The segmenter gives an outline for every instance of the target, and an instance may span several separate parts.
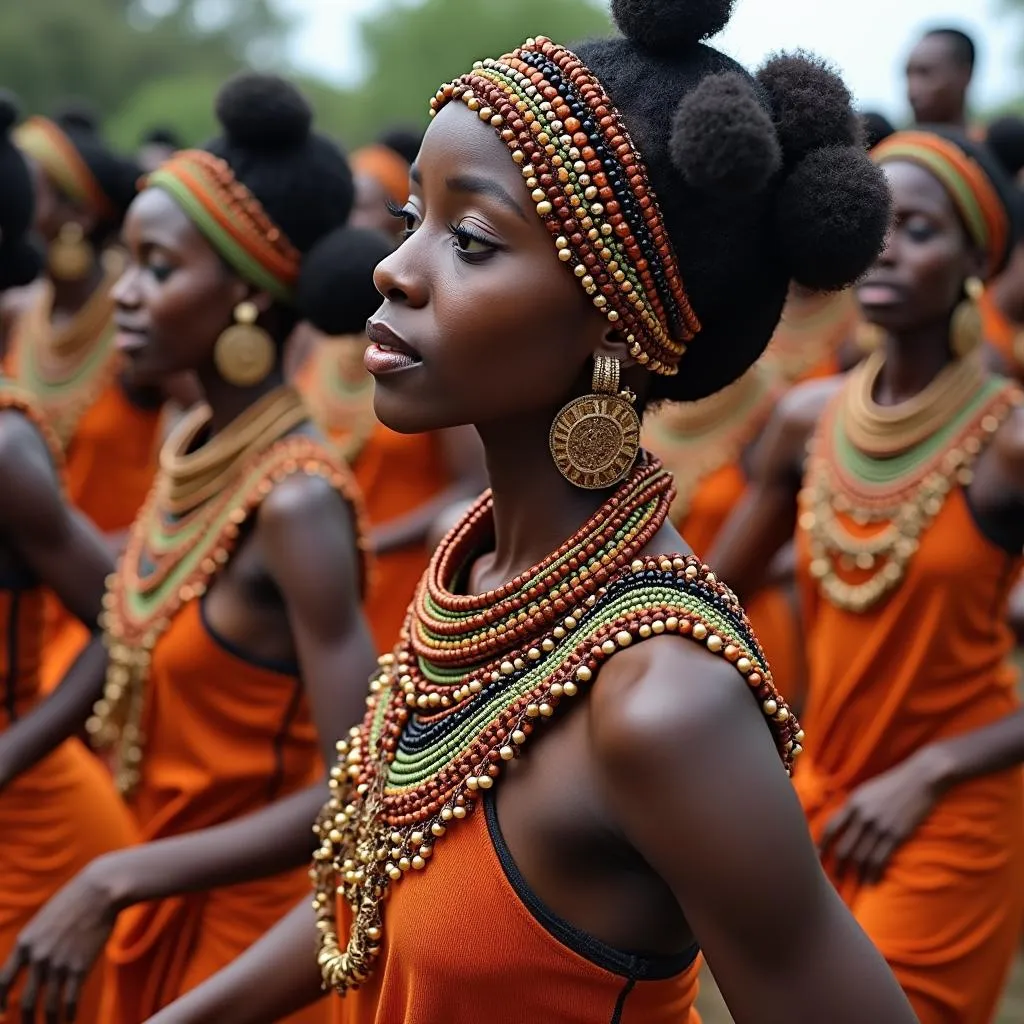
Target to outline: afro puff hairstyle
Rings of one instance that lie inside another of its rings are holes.
[[[1006,174],[1015,178],[1024,168],[1024,118],[1014,115],[1007,115],[997,119],[990,124],[987,130],[985,140],[987,146],[1000,162]]]
[[[10,133],[19,116],[17,104],[9,94],[0,93],[0,291],[29,284],[40,272],[42,265],[41,253],[29,240],[34,214],[34,194],[29,170],[23,157],[10,138]]]
[[[571,47],[600,80],[620,112],[645,162],[678,257],[684,286],[703,327],[683,357],[678,376],[653,378],[648,401],[701,399],[739,378],[764,351],[778,323],[791,281],[816,290],[831,291],[849,286],[869,268],[883,244],[891,207],[884,177],[867,156],[849,93],[839,78],[819,60],[804,54],[774,56],[755,77],[703,41],[727,25],[734,0],[612,0],[612,13],[623,37],[577,44]]]
[[[223,132],[204,148],[227,162],[236,177],[257,198],[267,214],[303,257],[296,309],[291,310],[290,320],[307,319],[318,328],[332,334],[331,328],[346,319],[351,293],[340,285],[331,265],[343,247],[332,234],[344,228],[354,203],[353,177],[346,157],[335,143],[312,129],[313,113],[309,103],[293,84],[275,75],[244,72],[226,83],[216,98],[215,110]],[[361,314],[364,324],[369,313]]]

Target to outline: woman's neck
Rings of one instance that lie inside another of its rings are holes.
[[[80,312],[103,282],[105,276],[99,260],[94,260],[89,272],[82,278],[74,280],[51,278],[53,290],[53,299],[52,308],[55,315],[64,319],[71,317]]]
[[[244,388],[227,383],[211,366],[196,372],[204,398],[211,411],[209,436],[213,436],[221,432],[248,409],[267,394],[283,386],[284,378],[279,368],[255,386]]]
[[[494,506],[494,550],[478,559],[471,572],[470,587],[474,593],[492,590],[544,560],[578,530],[608,498],[608,492],[582,490],[571,485],[560,473],[553,462],[548,442],[553,413],[539,415],[531,420],[518,419],[515,423],[492,423],[478,428],[484,447]]]
[[[948,340],[949,334],[948,324],[924,327],[916,331],[907,331],[897,336],[889,335],[885,344],[885,362],[879,377],[874,399],[879,405],[888,406],[899,404],[919,394],[953,359]]]

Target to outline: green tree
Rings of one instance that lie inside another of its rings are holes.
[[[345,117],[347,125],[338,127],[353,144],[368,141],[391,123],[425,123],[429,100],[439,85],[468,70],[474,60],[507,52],[530,36],[543,35],[566,42],[608,33],[610,27],[605,4],[596,0],[447,0],[382,0],[378,8],[359,25],[366,65],[363,82],[350,99],[351,108]]]

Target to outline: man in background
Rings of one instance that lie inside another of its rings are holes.
[[[912,51],[907,64],[907,79],[908,97],[916,123],[967,128],[967,97],[976,61],[976,48],[972,39],[963,31],[953,28],[937,28],[926,33]]]

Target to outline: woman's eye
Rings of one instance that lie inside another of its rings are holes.
[[[417,226],[418,218],[416,211],[412,208],[407,206],[403,208],[389,199],[385,201],[387,209],[392,216],[405,222],[405,226],[401,234],[401,237],[403,241],[415,232]]]
[[[154,278],[160,282],[166,281],[173,271],[172,267],[166,263],[154,262],[149,262],[147,268]]]
[[[456,228],[454,232],[458,248],[464,252],[478,254],[493,251],[494,246],[478,236],[462,228]]]

